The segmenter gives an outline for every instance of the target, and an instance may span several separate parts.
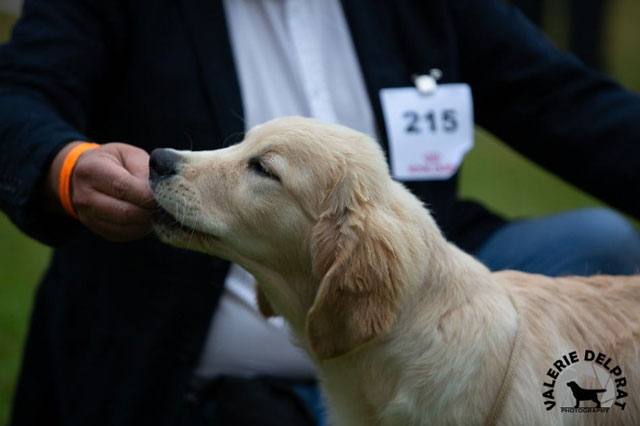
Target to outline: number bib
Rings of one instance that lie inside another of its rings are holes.
[[[441,180],[450,178],[459,168],[465,155],[473,146],[473,107],[471,91],[467,83],[439,84],[433,93],[423,94],[413,87],[381,89],[380,95],[389,143],[389,151],[392,176],[399,181],[423,180]]]

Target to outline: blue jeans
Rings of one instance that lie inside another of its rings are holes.
[[[632,274],[640,272],[640,234],[624,217],[610,210],[602,208],[589,208],[552,215],[540,218],[515,221],[507,224],[494,233],[476,253],[476,257],[493,271],[511,269],[532,273],[538,273],[551,276],[609,274]]]
[[[610,210],[599,208],[589,208],[533,219],[519,220],[507,224],[494,233],[476,253],[476,257],[493,271],[511,269],[554,276],[568,275],[617,274],[631,274],[640,272],[640,234],[625,218]],[[314,385],[296,386],[293,390],[308,406],[318,420],[318,426],[325,426],[327,422],[318,388]],[[214,425],[213,404],[208,404],[201,408],[205,421],[191,425]]]

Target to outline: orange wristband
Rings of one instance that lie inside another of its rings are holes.
[[[77,215],[71,203],[70,184],[72,172],[81,154],[88,150],[97,148],[101,145],[94,143],[81,143],[69,151],[65,158],[60,172],[59,181],[59,195],[62,206],[71,216],[77,219]]]

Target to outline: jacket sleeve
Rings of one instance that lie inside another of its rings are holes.
[[[560,52],[516,9],[499,0],[453,0],[452,5],[461,58],[461,71],[464,80],[470,82],[473,91],[477,122],[523,154],[554,173],[618,208],[640,218],[640,98],[599,73],[589,69],[574,57]]]
[[[22,17],[14,28],[12,40],[0,48],[0,207],[18,227],[31,236],[45,243],[54,245],[62,242],[81,227],[71,220],[48,213],[40,208],[37,198],[38,192],[50,162],[58,151],[67,143],[74,140],[88,140],[84,133],[87,123],[87,113],[92,101],[92,94],[106,67],[107,49],[104,42],[103,24],[89,0],[26,0]]]

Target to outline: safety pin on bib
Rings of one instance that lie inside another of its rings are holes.
[[[436,91],[437,87],[437,81],[441,78],[443,73],[440,69],[434,68],[429,71],[429,74],[413,75],[412,78],[415,86],[420,94],[424,95],[428,95],[432,94]]]

